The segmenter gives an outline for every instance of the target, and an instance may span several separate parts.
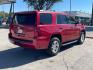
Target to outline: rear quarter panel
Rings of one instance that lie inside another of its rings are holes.
[[[38,21],[37,19],[37,25],[38,37],[37,38],[38,44],[41,49],[45,49],[49,47],[48,46],[50,41],[51,36],[55,31],[56,27],[55,29],[55,15],[52,13],[51,12],[52,16],[52,24],[47,24],[41,25],[40,22],[40,15],[39,17],[40,13],[38,13],[38,18],[37,16]]]

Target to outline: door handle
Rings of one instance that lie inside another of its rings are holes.
[[[73,29],[75,28],[73,27],[69,27]]]
[[[62,29],[64,28],[59,28]]]

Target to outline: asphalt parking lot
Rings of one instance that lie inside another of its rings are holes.
[[[74,44],[62,47],[61,51],[58,55],[54,57],[50,57],[43,52],[45,51],[38,51],[28,50],[24,50],[21,48],[17,46],[10,43],[8,39],[8,29],[0,29],[0,70],[93,70],[93,32],[87,32],[87,37],[83,45],[78,45]]]

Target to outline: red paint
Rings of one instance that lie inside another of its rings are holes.
[[[86,30],[85,29],[84,25],[80,24],[57,24],[56,21],[56,16],[57,14],[61,14],[67,16],[69,16],[65,14],[60,12],[46,12],[34,11],[32,12],[25,12],[15,13],[18,14],[30,14],[35,13],[36,15],[36,24],[31,26],[22,25],[13,23],[13,21],[10,25],[10,29],[9,38],[12,42],[14,44],[18,45],[22,47],[25,47],[37,49],[47,49],[48,47],[48,45],[50,41],[52,35],[56,34],[61,35],[62,39],[62,43],[74,40],[79,38],[80,37],[80,33],[82,30]],[[40,13],[46,13],[44,14],[48,13],[52,15],[52,24],[47,24],[41,25],[40,22]],[[17,34],[18,29],[19,29],[21,33],[22,30],[22,33],[21,34]],[[16,42],[18,38],[18,40],[21,40],[17,42]],[[24,42],[20,42],[23,40],[25,40]]]

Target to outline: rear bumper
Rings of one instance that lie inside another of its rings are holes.
[[[12,37],[11,33],[10,35],[9,33],[9,38],[10,42],[16,45],[26,48],[38,49],[39,48],[37,44],[37,41],[35,40],[23,40]]]

